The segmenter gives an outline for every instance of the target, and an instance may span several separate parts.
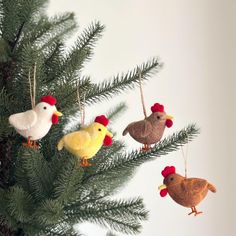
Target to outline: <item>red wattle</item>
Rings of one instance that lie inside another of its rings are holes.
[[[52,122],[53,124],[57,124],[59,119],[57,115],[53,114],[52,117]]]
[[[165,124],[168,128],[172,127],[173,123],[174,122],[170,119],[167,119]]]
[[[110,136],[106,135],[103,141],[103,145],[106,146],[111,146],[113,141],[112,142],[112,138]]]
[[[162,189],[160,192],[160,196],[163,197],[165,197],[167,195],[168,191],[167,189]]]

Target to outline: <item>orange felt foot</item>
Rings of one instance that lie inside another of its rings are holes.
[[[38,150],[39,148],[39,144],[35,141],[33,141],[33,148]]]
[[[204,212],[201,212],[197,211],[196,207],[191,207],[192,212],[191,212],[187,215],[190,215],[194,213],[194,216],[196,216],[203,213]]]
[[[85,167],[94,166],[90,163],[89,163],[88,159],[82,158],[81,161],[80,166]]]
[[[23,143],[23,146],[26,147],[34,149],[36,149],[35,146],[34,142],[36,141],[31,141],[29,136],[26,143]]]
[[[144,144],[144,145],[141,149],[140,151],[142,152],[146,152],[151,150],[151,149],[150,145]]]

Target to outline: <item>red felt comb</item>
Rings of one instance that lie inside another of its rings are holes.
[[[166,166],[165,168],[161,173],[165,179],[168,175],[176,173],[175,171],[175,167],[173,166]]]
[[[54,106],[57,102],[56,98],[50,95],[46,96],[41,97],[41,101],[40,99],[41,102],[45,102],[53,106],[53,104]]]
[[[164,106],[158,103],[155,103],[151,108],[151,110],[153,113],[156,112],[164,112]]]
[[[102,116],[97,116],[94,121],[95,122],[99,123],[105,126],[107,126],[109,122],[109,121],[106,117],[105,115],[100,115]]]

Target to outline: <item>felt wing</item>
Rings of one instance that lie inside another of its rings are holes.
[[[182,188],[184,188],[186,190],[191,191],[191,193],[195,195],[195,194],[199,194],[200,193],[207,188],[208,184],[207,180],[203,179],[195,178],[189,178],[182,182]]]
[[[19,130],[27,130],[31,128],[36,124],[37,120],[37,116],[36,112],[32,110],[28,110],[28,111],[11,115],[9,118],[9,123],[15,128]]]
[[[69,134],[65,136],[64,140],[66,144],[70,149],[75,150],[79,150],[85,148],[89,145],[91,141],[91,137],[89,133],[87,131],[81,130],[80,131],[74,132]]]
[[[125,129],[124,133],[127,130],[130,134],[131,136],[144,138],[145,137],[149,135],[152,131],[152,126],[150,122],[146,120],[141,120],[143,121],[134,122],[128,125],[129,126]]]

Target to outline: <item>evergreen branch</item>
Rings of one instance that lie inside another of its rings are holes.
[[[12,129],[9,125],[8,118],[4,117],[0,117],[0,141],[6,137],[10,134],[12,134],[13,130]]]
[[[76,112],[78,111],[77,98],[77,87],[78,85],[74,83],[74,84],[63,83],[62,85],[57,87],[55,91],[55,95],[59,91],[63,96],[58,97],[58,100],[61,108],[66,109],[72,113]],[[79,78],[79,92],[81,101],[83,101],[83,97],[82,97],[85,91],[89,90],[92,86],[92,84],[90,80],[90,77],[86,77],[84,76]],[[78,76],[76,79],[78,80]],[[75,107],[75,106],[73,106],[76,105],[76,108]],[[75,104],[72,105],[70,104]]]
[[[127,107],[125,103],[123,102],[119,104],[113,108],[109,110],[106,114],[107,114],[107,119],[108,117],[109,121],[112,121],[116,119],[120,114],[125,112],[127,109]]]
[[[110,231],[110,232],[107,233],[106,236],[117,236],[117,235]]]
[[[125,145],[125,144],[119,141],[115,140],[114,139],[112,146],[113,147],[102,147],[96,155],[94,158],[93,156],[92,163],[94,165],[89,168],[86,168],[84,171],[83,179],[82,183],[84,183],[88,177],[93,175],[97,173],[101,167],[102,169],[104,164],[107,160],[108,159],[112,160],[113,156],[121,154],[122,151],[124,151]],[[109,183],[111,179],[109,177]]]
[[[14,106],[15,105],[14,102],[13,98],[9,96],[9,92],[8,94],[5,88],[2,88],[0,91],[0,115],[3,116],[10,116],[8,115],[12,114]]]
[[[54,44],[47,48],[47,52],[45,52],[44,59],[44,74],[45,72],[44,84],[48,89],[49,91],[53,91],[57,85],[58,83],[57,78],[59,77],[60,73],[61,72],[58,72],[57,68],[59,68],[61,63],[64,59],[64,55],[63,57],[64,51],[64,44],[59,41],[56,41]]]
[[[45,16],[40,19],[36,24],[32,24],[32,25],[28,30],[28,35],[26,35],[27,42],[28,41],[41,43],[39,42],[45,41],[46,38],[50,37],[55,36],[55,34],[60,32],[66,28],[73,26],[75,29],[76,25],[76,24],[74,20],[74,14],[72,13],[63,13],[63,14],[55,16],[56,17],[49,18]]]
[[[51,196],[53,187],[52,183],[54,179],[54,174],[48,163],[39,151],[31,150],[27,148],[22,147],[20,150],[18,155],[21,157],[18,161],[16,166],[16,170],[17,181],[18,185],[27,190],[33,197],[36,201],[40,202],[41,200]]]
[[[47,52],[47,48],[51,46],[55,41],[62,40],[65,35],[66,35],[74,30],[76,26],[76,24],[72,24],[67,27],[66,27],[59,32],[56,32],[52,38],[52,34],[51,36],[50,34],[48,39],[44,39],[43,43],[39,44],[36,45],[39,47],[39,50],[44,50],[44,51],[46,50]]]
[[[93,48],[94,48],[96,42],[101,36],[102,31],[103,32],[104,28],[105,27],[99,23],[101,22],[97,22],[93,23],[87,28],[83,31],[81,35],[77,40],[75,44],[69,52],[61,66],[60,70],[61,72],[61,76],[67,79],[68,80],[69,78],[70,83],[74,81],[70,79],[83,67],[84,62],[86,62],[91,57]]]
[[[58,224],[58,223],[64,216],[63,207],[64,206],[57,201],[48,199],[44,201],[39,205],[34,214],[34,218],[41,224],[48,225],[53,225]]]
[[[98,21],[90,24],[82,33],[78,38],[75,45],[72,50],[69,54],[70,55],[71,55],[78,52],[75,51],[80,51],[85,48],[88,47],[91,49],[94,48],[95,44],[102,35],[103,30],[104,32],[105,26],[103,25]]]
[[[20,1],[10,0],[6,0],[2,2],[2,32],[4,39],[8,40],[8,41],[12,48],[12,50],[15,50],[16,46],[16,45],[19,41],[23,32],[24,25],[28,24],[32,19],[35,15],[41,11],[45,5],[46,0],[26,0]]]
[[[49,236],[84,236],[78,232],[75,232],[74,228],[73,227],[73,226],[66,225],[65,223],[60,224],[62,225],[58,225],[53,229],[44,230],[43,233],[44,233]]]
[[[178,150],[180,147],[188,142],[192,141],[195,136],[199,133],[199,130],[194,123],[185,128],[178,132],[168,137],[163,139],[153,146],[151,150],[147,152],[141,152],[138,150],[132,151],[131,153],[124,155],[117,155],[114,159],[109,159],[99,168],[97,172],[83,180],[84,183],[88,181],[88,180],[93,181],[93,178],[99,177],[99,175],[106,174],[108,171],[115,172],[119,170],[123,170],[127,169],[131,170],[136,167],[147,161],[153,160],[157,157],[160,157],[174,151]]]
[[[11,51],[13,54],[15,50],[20,39],[23,29],[23,28],[25,24],[25,22],[21,22],[23,23],[21,24],[17,33],[16,38],[13,44],[12,43],[12,47]]]
[[[109,200],[96,201],[96,202],[84,205],[77,208],[72,211],[67,211],[68,220],[76,220],[81,222],[84,221],[89,221],[97,223],[103,226],[109,227],[115,230],[130,234],[140,232],[140,221],[147,219],[147,212],[144,208],[143,203],[141,199],[134,199],[132,200],[128,200],[124,201],[114,200],[113,201]]]
[[[63,204],[67,203],[70,200],[75,197],[76,193],[77,187],[81,182],[83,175],[83,170],[82,168],[78,168],[78,166],[76,158],[69,158],[62,168],[56,181],[54,184],[54,192],[55,192],[54,196],[58,201],[63,202]]]
[[[30,219],[33,209],[30,207],[33,205],[33,201],[30,195],[21,188],[17,186],[13,186],[8,193],[8,197],[7,195],[8,200],[7,205],[9,213],[10,211],[11,216],[14,216],[17,221],[26,222]]]
[[[162,68],[162,64],[159,60],[158,58],[154,58],[139,66],[134,69],[135,70],[129,71],[125,74],[119,74],[110,80],[106,81],[103,82],[97,85],[94,85],[94,87],[86,93],[86,104],[92,104],[101,100],[110,98],[121,93],[122,92],[126,91],[127,89],[131,89],[138,85],[139,83],[140,69],[143,80],[147,80],[150,76],[157,72]]]

